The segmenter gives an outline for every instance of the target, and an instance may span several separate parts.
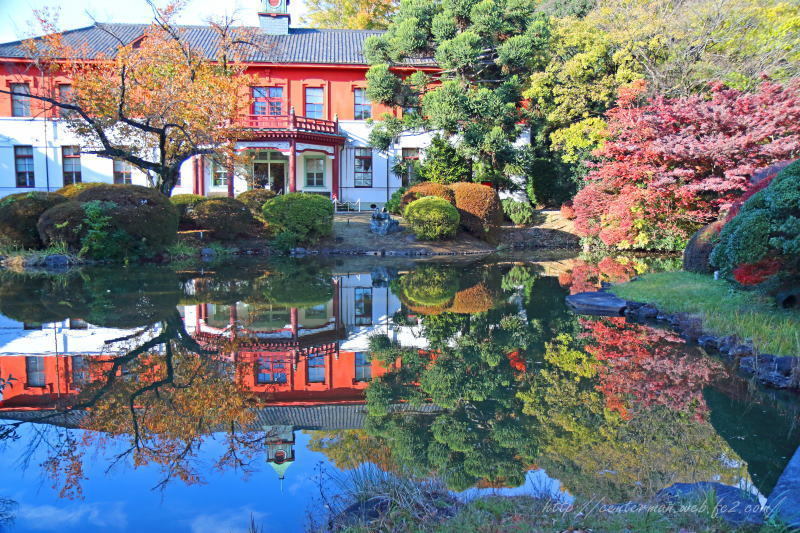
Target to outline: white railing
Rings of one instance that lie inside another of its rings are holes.
[[[345,212],[350,212],[354,211],[361,212],[361,201],[360,199],[355,202],[342,202],[337,199],[333,199],[334,209],[334,213]]]

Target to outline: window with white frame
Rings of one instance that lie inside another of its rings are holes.
[[[317,88],[307,87],[305,90],[305,117],[322,119],[324,110],[323,102],[324,94],[323,88]]]
[[[33,158],[33,150],[32,146],[14,146],[16,178],[16,186],[22,188],[31,188],[35,186],[35,182]]]
[[[113,162],[113,180],[114,184],[132,184],[132,168],[130,163],[123,160],[115,159]]]
[[[26,83],[19,83],[17,84],[10,84],[10,89],[13,94],[11,95],[12,111],[12,117],[27,117],[31,116],[30,103],[30,97],[24,95],[30,95],[30,86]]]
[[[369,352],[355,352],[355,380],[358,382],[363,382],[370,381],[372,377],[371,372],[371,364],[369,358]]]
[[[373,301],[373,292],[371,287],[366,288],[360,287],[354,288],[354,313],[355,325],[360,326],[372,325],[372,317],[373,309],[372,305]]]
[[[362,88],[354,88],[354,118],[357,120],[365,120],[371,118],[372,114],[372,106],[366,96],[366,89]]]
[[[252,115],[262,115],[277,116],[283,114],[283,87],[252,87],[252,97],[253,101],[252,110]]]
[[[70,185],[82,182],[81,173],[80,147],[76,146],[62,146],[62,157],[63,181],[64,185]]]
[[[305,187],[325,187],[325,159],[322,157],[309,157],[305,159],[305,172],[306,176]]]
[[[408,186],[416,180],[417,166],[420,156],[420,152],[419,148],[402,148],[401,154],[405,167],[405,172],[401,180],[403,186]]]
[[[228,185],[228,179],[229,173],[227,167],[219,162],[213,160],[212,165],[212,186],[219,187]]]
[[[62,84],[58,86],[58,98],[59,102],[64,103],[73,103],[73,98],[72,85],[68,84]],[[59,107],[58,113],[61,118],[70,118],[74,116],[74,112],[70,110]]]
[[[373,157],[371,148],[355,148],[355,170],[354,187],[372,187],[373,183]]]

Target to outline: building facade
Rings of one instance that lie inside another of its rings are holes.
[[[295,191],[318,193],[341,202],[359,203],[364,208],[384,203],[395,190],[407,183],[409,177],[392,171],[402,159],[416,159],[431,140],[429,134],[405,135],[385,153],[368,147],[369,119],[393,110],[368,101],[366,94],[366,74],[368,66],[362,52],[365,39],[380,32],[365,30],[332,30],[291,28],[285,0],[265,1],[257,33],[263,45],[248,60],[247,72],[257,80],[249,89],[249,115],[244,118],[247,133],[237,140],[237,150],[248,153],[250,162],[232,173],[209,157],[198,156],[182,165],[180,182],[173,194],[191,193],[209,196],[234,196],[251,188],[268,188],[280,193]],[[71,133],[58,111],[45,109],[38,100],[0,94],[0,196],[33,190],[54,191],[69,183],[90,182],[148,184],[145,174],[126,163],[81,153],[80,140]],[[149,26],[145,24],[99,24],[63,33],[66,42],[97,56],[110,57],[119,42],[129,43],[138,40]],[[33,94],[44,84],[26,68],[28,61],[21,42],[0,44],[0,87]],[[185,38],[199,49],[207,48],[216,36],[211,27],[183,26]],[[435,66],[427,59],[400,69],[435,71]],[[70,90],[69,80],[56,80],[58,92]]]

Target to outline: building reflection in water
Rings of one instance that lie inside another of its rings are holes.
[[[390,318],[403,307],[384,279],[364,273],[335,277],[331,299],[321,304],[306,306],[202,303],[178,307],[187,331],[202,347],[215,349],[234,371],[232,377],[243,392],[263,400],[266,406],[256,410],[256,427],[264,431],[266,459],[282,479],[286,470],[295,459],[294,434],[297,430],[341,430],[362,428],[364,420],[364,391],[372,379],[385,374],[387,368],[369,358],[369,337],[376,332],[385,333],[407,346],[426,346],[417,326],[392,326]],[[0,379],[11,380],[0,394],[0,417],[9,420],[35,420],[34,414],[71,407],[84,387],[105,379],[109,361],[119,354],[114,353],[116,341],[138,334],[143,338],[157,336],[161,325],[152,324],[142,336],[142,329],[120,329],[95,326],[76,318],[52,323],[22,323],[0,315]],[[200,285],[204,279],[189,281]]]

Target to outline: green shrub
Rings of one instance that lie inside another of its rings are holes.
[[[192,223],[191,214],[197,204],[204,201],[208,200],[208,198],[201,195],[191,194],[178,194],[170,197],[170,201],[177,210],[179,215],[179,225],[182,227],[190,227]]]
[[[405,305],[413,311],[425,314],[437,314],[442,312],[450,306],[459,287],[458,273],[455,269],[430,265],[424,265],[402,276],[398,279],[391,282],[392,290]]]
[[[315,242],[320,238],[330,235],[333,230],[333,203],[328,199],[319,195],[304,193],[288,193],[269,200],[263,207],[263,218],[276,233],[288,232],[294,234],[300,243]]]
[[[226,197],[218,197],[208,199],[195,205],[190,215],[195,228],[210,230],[216,238],[226,240],[234,239],[238,236],[249,232],[254,221],[249,209],[241,202],[235,199]]]
[[[67,185],[56,191],[56,193],[69,199],[73,199],[79,194],[85,190],[95,187],[108,185],[108,184],[96,182],[88,182],[86,183],[78,183]]]
[[[425,181],[446,184],[464,181],[471,179],[472,173],[472,165],[470,160],[462,156],[452,144],[439,135],[435,135],[432,140],[430,145],[425,151],[425,156],[419,167],[419,177]]]
[[[506,198],[501,201],[502,210],[506,218],[517,225],[527,225],[533,223],[534,219],[534,211],[530,203],[518,201],[511,198]]]
[[[274,191],[267,189],[252,189],[242,193],[237,196],[237,200],[238,200],[245,204],[254,216],[258,217],[262,217],[262,209],[264,204],[276,196]]]
[[[683,270],[691,272],[702,273],[711,273],[713,269],[710,264],[710,255],[717,241],[722,227],[724,223],[721,221],[716,221],[698,230],[691,238],[683,254]]]
[[[460,216],[457,209],[453,205],[440,197],[430,196],[413,201],[406,207],[404,215],[416,237],[425,240],[451,239],[457,232],[460,221]]]
[[[93,200],[82,204],[84,215],[82,223],[85,232],[82,236],[80,254],[93,259],[108,260],[122,260],[137,254],[136,243],[133,237],[115,224],[114,216],[118,206],[114,202],[97,200]]]
[[[496,227],[502,222],[502,210],[498,194],[493,188],[476,183],[463,182],[450,185],[455,197],[455,204],[461,216],[461,226],[474,235],[483,238],[488,238]]]
[[[410,187],[402,196],[401,204],[403,209],[412,202],[423,197],[434,196],[442,198],[455,206],[455,197],[453,191],[447,186],[439,183],[423,182]]]
[[[43,213],[54,206],[67,201],[64,197],[58,194],[46,192],[30,192],[10,195],[0,199],[0,237],[6,244],[28,249],[36,249],[41,248],[43,244],[36,227],[38,220]]]
[[[711,264],[718,268],[725,277],[732,278],[737,267],[756,264],[762,261],[775,260],[780,262],[781,266],[777,277],[796,285],[799,279],[800,263],[800,161],[796,161],[779,172],[767,187],[750,197],[741,207],[738,215],[725,225],[720,234],[719,241],[711,255]]]
[[[141,256],[149,256],[163,251],[176,240],[179,216],[178,212],[168,198],[155,189],[136,185],[101,185],[84,190],[75,197],[76,201],[84,203],[93,201],[112,202],[116,206],[108,213],[112,218],[109,225],[111,234],[120,229],[131,237],[130,247],[126,252],[126,257]]]
[[[388,212],[395,215],[402,215],[402,198],[405,193],[408,189],[405,187],[401,187],[393,193],[388,201],[386,202],[385,207]]]
[[[85,234],[84,220],[85,214],[82,204],[76,201],[67,201],[54,206],[42,213],[36,225],[37,230],[43,243],[47,246],[62,243],[75,253],[82,248],[82,239]]]

